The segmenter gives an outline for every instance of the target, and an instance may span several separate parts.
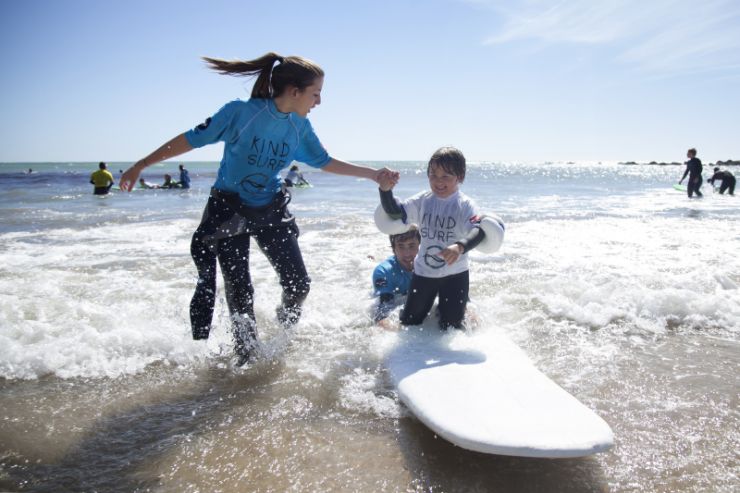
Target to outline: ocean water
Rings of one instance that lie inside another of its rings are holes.
[[[673,166],[632,166],[604,163],[472,163],[462,189],[484,209],[498,213],[507,224],[505,245],[496,255],[471,254],[471,297],[480,320],[480,335],[505,333],[523,348],[538,368],[603,417],[614,429],[616,444],[609,452],[577,460],[538,460],[476,454],[451,445],[417,422],[399,403],[382,364],[388,336],[373,327],[368,315],[371,271],[390,251],[387,238],[375,231],[371,215],[379,199],[373,183],[305,169],[313,188],[295,191],[292,206],[301,230],[300,243],[313,283],[301,322],[286,334],[273,319],[280,292],[276,277],[261,253],[251,256],[262,359],[246,369],[231,366],[227,310],[220,281],[214,330],[208,342],[191,340],[187,309],[197,275],[189,255],[189,239],[197,225],[218,165],[191,162],[192,190],[148,190],[94,197],[87,179],[96,163],[0,164],[0,490],[50,492],[75,491],[128,492],[358,491],[737,492],[740,473],[740,217],[737,198],[716,194],[705,184],[703,200],[692,200],[671,188],[684,170]],[[403,198],[427,187],[424,163],[385,163],[403,173],[396,193]],[[156,182],[176,164],[147,169],[146,180]],[[111,164],[115,177],[124,165]]]

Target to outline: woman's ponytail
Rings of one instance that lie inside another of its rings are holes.
[[[238,60],[230,61],[207,57],[202,57],[210,68],[222,74],[238,76],[257,76],[251,94],[251,98],[273,98],[281,95],[288,86],[293,86],[301,90],[310,85],[319,77],[323,77],[324,72],[318,65],[307,59],[297,56],[284,57],[274,52],[269,52],[257,59],[246,61]]]

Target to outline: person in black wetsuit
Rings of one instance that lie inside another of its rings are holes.
[[[688,174],[689,178],[687,188],[687,194],[690,199],[694,193],[699,197],[703,197],[703,194],[699,191],[703,181],[702,176],[702,169],[703,169],[701,161],[696,156],[697,152],[695,148],[692,148],[687,151],[687,156],[689,159],[685,162],[686,166],[686,169],[681,179],[678,183],[681,184]]]
[[[714,185],[715,180],[721,180],[721,183],[719,193],[723,195],[725,191],[729,190],[729,195],[734,195],[734,191],[736,183],[736,179],[732,173],[728,171],[722,171],[718,166],[713,169],[714,173],[711,178],[708,179],[708,183]]]

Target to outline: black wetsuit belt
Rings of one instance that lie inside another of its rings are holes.
[[[272,202],[263,207],[250,207],[243,203],[237,193],[227,192],[212,188],[211,191],[211,197],[224,202],[230,209],[244,218],[255,226],[266,226],[292,219],[286,209],[291,200],[291,194],[287,189],[283,188],[276,195]]]

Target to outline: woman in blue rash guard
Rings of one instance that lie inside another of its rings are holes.
[[[130,191],[145,168],[161,161],[181,155],[195,148],[218,142],[224,142],[223,157],[200,224],[192,237],[191,254],[198,271],[198,280],[190,308],[191,327],[194,339],[207,339],[211,327],[216,293],[216,258],[221,265],[234,336],[237,364],[241,365],[250,360],[257,335],[253,304],[253,289],[249,269],[250,238],[254,238],[278,275],[282,290],[282,302],[277,311],[278,319],[286,328],[296,323],[301,313],[301,306],[309,292],[310,282],[298,244],[298,230],[294,218],[287,208],[290,196],[281,183],[280,171],[295,161],[336,174],[367,178],[379,183],[382,177],[398,181],[398,173],[387,168],[376,169],[341,161],[330,156],[319,141],[307,117],[310,110],[320,104],[324,73],[316,63],[298,56],[281,56],[275,53],[268,53],[256,59],[247,61],[232,61],[204,58],[209,67],[221,74],[256,77],[250,100],[231,101],[198,126],[175,137],[128,169],[121,177],[120,188]]]

